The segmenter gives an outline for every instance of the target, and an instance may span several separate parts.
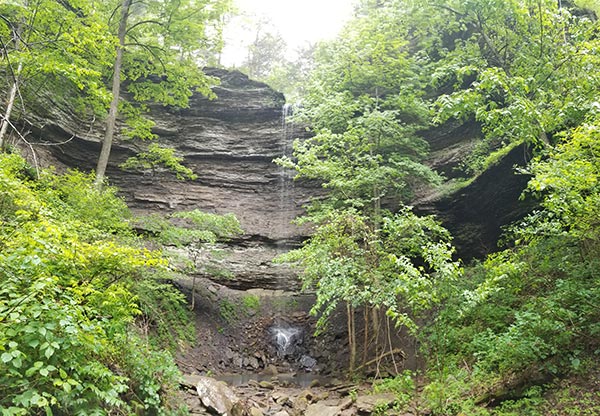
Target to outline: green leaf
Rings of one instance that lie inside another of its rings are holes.
[[[45,357],[49,359],[54,353],[55,349],[51,347],[47,347],[44,353]]]

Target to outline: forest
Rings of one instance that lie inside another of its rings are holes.
[[[294,122],[308,127],[310,135],[294,140],[293,153],[273,162],[294,172],[295,178],[320,184],[323,191],[294,222],[311,227],[311,235],[302,245],[274,259],[297,268],[303,288],[316,296],[312,312],[318,317],[317,332],[326,330],[329,317],[341,309],[347,315],[348,374],[358,381],[370,350],[368,335],[385,344],[390,332],[405,330],[418,347],[419,369],[372,380],[373,390],[396,394],[394,409],[381,409],[378,414],[445,415],[600,415],[600,101],[600,46],[598,17],[600,2],[592,0],[358,0],[352,18],[335,39],[311,45],[294,62],[277,54],[277,45],[255,41],[241,70],[285,93],[295,103]],[[151,141],[157,136],[148,110],[154,105],[186,109],[193,92],[217,100],[211,87],[219,83],[204,68],[219,66],[225,21],[236,8],[229,0],[5,0],[0,3],[0,149],[0,411],[2,415],[187,414],[177,394],[181,376],[174,357],[195,336],[187,300],[170,281],[198,266],[198,249],[243,233],[237,218],[192,210],[144,218],[133,214],[106,172],[113,140]],[[505,228],[496,248],[482,258],[463,260],[452,235],[434,215],[421,215],[412,205],[423,196],[458,193],[517,148],[527,155],[526,166],[513,169],[528,180],[521,198],[533,201],[528,214]],[[101,120],[102,143],[97,146],[97,168],[91,172],[45,168],[22,151],[35,148],[27,134],[27,124],[37,116],[62,118],[59,102],[68,102],[85,120]],[[449,173],[438,172],[430,163],[426,133],[465,125],[476,126],[479,135]],[[174,149],[155,143],[120,166],[127,170],[164,169],[183,182],[197,179]],[[167,246],[187,249],[191,256],[184,262],[163,249]],[[356,329],[363,322],[364,339]]]

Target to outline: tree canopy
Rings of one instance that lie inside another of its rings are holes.
[[[222,16],[229,10],[230,0],[156,0],[142,3],[130,1],[105,1],[99,2],[73,1],[65,2],[20,0],[1,4],[0,9],[0,34],[3,57],[0,68],[6,76],[6,104],[0,129],[0,144],[4,143],[7,131],[17,133],[13,111],[17,112],[17,118],[26,119],[28,112],[52,114],[52,109],[48,107],[52,100],[66,101],[85,118],[106,117],[105,139],[97,169],[98,182],[102,180],[110,152],[117,115],[126,122],[121,134],[125,138],[153,138],[152,122],[143,116],[150,102],[171,106],[186,107],[191,94],[196,91],[210,97],[214,96],[209,87],[217,81],[202,72],[201,66],[214,62],[221,47]],[[127,99],[121,99],[121,84],[127,93]]]

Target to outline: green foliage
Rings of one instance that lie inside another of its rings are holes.
[[[72,221],[77,221],[77,226],[81,235],[96,232],[126,234],[130,228],[129,221],[131,215],[123,199],[117,196],[117,189],[109,186],[104,187],[101,191],[93,189],[94,175],[73,170],[64,175],[57,175],[51,171],[44,172],[36,184],[38,192],[42,193],[56,220],[62,219]]]
[[[181,218],[187,220],[195,227],[202,230],[207,233],[206,242],[214,242],[220,239],[225,239],[233,237],[242,233],[243,232],[237,219],[233,214],[217,215],[203,212],[196,209],[191,211],[184,211],[173,214],[173,218]]]
[[[600,2],[597,1],[599,0],[575,0],[575,4],[579,7],[593,11],[596,15],[597,16],[600,11]]]
[[[564,415],[569,416],[591,416],[600,412],[600,392],[596,389],[589,389],[589,385],[594,385],[598,380],[597,372],[591,371],[591,377],[582,379],[575,382],[568,380],[562,381],[557,385],[555,390],[542,407],[543,415],[554,416]],[[591,368],[596,367],[594,362],[589,362]]]
[[[254,295],[245,295],[242,299],[242,305],[246,313],[256,313],[260,308],[260,299],[258,296]]]
[[[18,100],[25,100],[15,109],[36,107],[51,94],[60,96],[64,93],[71,95],[70,98],[83,100],[79,105],[103,113],[110,100],[103,81],[103,68],[111,62],[114,51],[114,40],[107,32],[101,16],[90,2],[75,0],[68,3],[45,0],[33,2],[21,0],[0,3],[0,37],[3,41],[1,46],[5,57],[0,63],[0,72],[19,83]],[[46,112],[50,109],[38,108]]]
[[[127,401],[134,412],[144,414],[173,415],[182,413],[182,407],[174,400],[179,387],[178,382],[181,377],[180,373],[170,353],[154,349],[138,337],[128,337],[120,339],[117,344],[120,357],[120,364],[126,377],[131,380],[129,390],[125,393]]]
[[[194,180],[198,176],[190,169],[181,164],[183,158],[175,156],[175,150],[171,148],[162,147],[154,142],[148,146],[148,150],[126,160],[120,167],[126,170],[151,170],[153,172],[162,167],[168,171],[175,174],[178,180],[183,180],[187,179]]]
[[[136,325],[149,340],[151,344],[161,349],[166,349],[174,353],[179,349],[183,349],[195,340],[195,330],[186,299],[182,292],[175,288],[171,282],[173,277],[170,271],[157,270],[138,283],[134,289],[141,313],[136,321]]]
[[[136,219],[138,227],[150,234],[161,243],[178,247],[189,246],[197,246],[198,249],[205,244],[209,245],[214,244],[218,241],[226,240],[242,233],[243,232],[237,219],[233,214],[218,215],[216,214],[207,213],[197,210],[176,212],[168,216],[162,216],[157,214],[153,214],[146,216],[141,216]]]
[[[252,24],[254,33],[250,34],[255,40],[247,47],[247,56],[240,69],[247,74],[250,78],[258,80],[266,80],[276,68],[280,68],[279,63],[285,60],[286,42],[278,32],[272,25],[270,21],[264,18],[261,18]]]
[[[533,176],[529,183],[529,190],[540,198],[541,210],[532,214],[512,229],[505,240],[512,242],[511,248],[491,256],[481,265],[473,267],[457,292],[461,294],[446,305],[437,323],[429,329],[428,348],[437,373],[433,385],[440,383],[447,391],[448,383],[441,376],[444,365],[465,363],[473,369],[467,381],[472,387],[492,391],[514,379],[541,378],[548,375],[579,374],[586,357],[599,350],[598,337],[600,316],[596,306],[600,301],[598,282],[599,230],[597,226],[599,189],[597,179],[600,166],[596,155],[598,119],[594,117],[570,133],[564,140],[544,157],[534,161],[528,171]],[[496,414],[547,414],[539,409],[541,400],[532,395],[515,402],[507,402]]]
[[[231,325],[233,323],[238,319],[238,309],[236,306],[236,304],[229,300],[225,299],[219,302],[219,313],[221,317],[226,323]]]
[[[307,215],[299,220],[316,224],[314,235],[302,248],[282,257],[302,267],[305,286],[316,289],[317,301],[314,311],[322,313],[321,324],[338,304],[384,308],[399,322],[415,329],[415,316],[428,309],[419,337],[428,361],[428,383],[423,392],[425,410],[441,415],[485,415],[544,414],[541,389],[516,389],[555,376],[581,372],[586,358],[600,350],[598,342],[600,292],[598,288],[599,229],[598,142],[599,115],[597,99],[599,66],[596,11],[597,2],[445,0],[423,1],[388,0],[359,2],[355,16],[338,40],[318,45],[297,117],[311,125],[314,137],[294,142],[294,156],[277,160],[283,166],[297,170],[297,176],[322,183],[328,194],[310,204]],[[528,191],[540,199],[540,208],[506,232],[504,250],[467,269],[463,279],[456,279],[460,269],[451,258],[450,238],[431,218],[419,218],[403,206],[420,187],[442,181],[435,173],[421,165],[428,148],[419,136],[432,124],[443,125],[449,121],[474,123],[481,128],[484,136],[470,155],[459,155],[464,173],[476,174],[492,166],[514,148],[524,144],[539,156],[522,172],[531,176]],[[501,398],[513,392],[516,398],[489,410],[479,403],[486,398]]]
[[[526,142],[538,146],[544,146],[555,136],[581,123],[590,112],[594,112],[598,83],[597,70],[599,62],[594,51],[599,45],[594,35],[596,22],[579,11],[551,0],[542,0],[534,2],[494,1],[486,2],[477,0],[466,2],[441,0],[429,3],[430,10],[440,17],[439,24],[430,26],[428,36],[437,37],[439,43],[449,45],[436,51],[439,58],[431,63],[434,70],[434,85],[450,87],[454,92],[441,95],[434,104],[434,121],[439,123],[451,119],[474,119],[482,125],[485,138],[479,147],[480,156],[472,160],[471,169],[478,171],[484,170],[488,154],[499,148],[516,143]]]
[[[175,212],[169,217],[154,215],[138,218],[138,225],[151,234],[153,239],[164,245],[171,246],[185,250],[186,260],[181,265],[179,253],[167,249],[165,254],[173,260],[174,269],[181,274],[191,275],[192,280],[190,309],[194,310],[196,293],[196,280],[199,270],[213,277],[232,278],[232,272],[223,268],[219,259],[220,250],[216,246],[217,242],[226,240],[242,233],[239,221],[233,214],[219,215],[207,213],[198,210]],[[167,326],[167,340],[175,328],[181,328],[181,322],[174,321],[175,325]]]
[[[330,201],[335,208],[354,207],[362,210],[370,203],[376,212],[382,198],[395,202],[408,200],[416,187],[440,182],[440,177],[422,163],[428,150],[426,142],[415,133],[426,126],[428,112],[423,87],[415,60],[409,54],[406,26],[403,21],[403,10],[390,2],[374,8],[367,7],[345,28],[339,39],[319,45],[315,53],[315,66],[306,85],[297,117],[308,122],[315,133],[314,138],[294,143],[294,159],[281,159],[280,164],[297,169],[298,178],[319,179],[330,192]]]
[[[325,128],[312,138],[294,143],[294,161],[289,158],[281,158],[278,162],[297,171],[297,178],[316,179],[323,182],[323,187],[328,189],[328,202],[335,208],[354,207],[365,210],[370,204],[376,204],[384,197],[403,200],[408,200],[414,188],[425,183],[439,183],[440,177],[420,162],[424,157],[427,147],[424,141],[407,135],[407,128],[398,123],[396,112],[375,110],[363,115],[344,122],[346,130],[342,133],[335,133]]]
[[[373,385],[373,389],[375,393],[391,392],[395,394],[397,399],[396,403],[396,407],[402,409],[409,405],[415,396],[416,390],[415,375],[410,370],[406,370],[401,374],[400,374],[395,377],[376,381]]]
[[[230,7],[230,0],[152,0],[145,3],[143,7],[133,4],[128,15],[122,78],[132,100],[121,107],[129,128],[122,132],[129,137],[152,138],[150,129],[154,125],[142,116],[147,110],[146,104],[151,102],[167,106],[187,107],[189,99],[193,92],[197,91],[208,97],[215,97],[210,88],[217,80],[205,75],[198,65],[199,57],[215,55],[221,48],[221,17]],[[122,0],[112,0],[98,6],[111,33],[117,34],[118,19],[111,18],[121,6]]]
[[[94,2],[74,0],[68,2],[47,0],[35,1],[16,0],[0,3],[0,49],[4,58],[0,63],[0,72],[8,79],[7,88],[1,89],[7,105],[2,114],[8,124],[13,119],[25,119],[30,112],[43,118],[53,119],[77,116],[90,119],[92,125],[97,116],[105,117],[108,109],[108,123],[114,125],[114,117],[118,112],[126,125],[119,131],[125,138],[154,138],[152,121],[144,117],[151,103],[187,108],[190,96],[196,91],[212,99],[215,95],[210,88],[218,81],[202,72],[200,65],[215,61],[214,57],[222,46],[221,31],[223,23],[222,17],[229,9],[231,0],[150,0],[141,5],[121,0]],[[171,150],[155,146],[126,164],[130,168],[147,168],[162,165],[171,170],[180,178],[194,178],[193,172],[182,166]],[[102,182],[113,134],[113,127],[106,129],[110,137],[97,169],[98,183]],[[111,92],[107,87],[112,78],[122,82],[128,93],[126,100],[120,100],[119,88]],[[119,36],[117,28],[122,19],[125,28]],[[0,144],[4,147],[4,130],[1,131]],[[201,62],[201,55],[207,59]]]
[[[295,141],[293,157],[281,157],[276,162],[297,172],[296,179],[307,179],[323,184],[325,195],[311,202],[304,217],[298,219],[298,223],[311,222],[315,225],[314,233],[302,248],[281,256],[280,261],[292,262],[301,269],[304,289],[316,290],[317,300],[312,312],[319,315],[318,328],[322,329],[331,313],[342,303],[347,305],[351,372],[356,358],[356,335],[353,329],[353,311],[357,308],[385,311],[398,326],[404,325],[416,332],[418,319],[425,311],[438,306],[448,294],[447,288],[460,274],[458,263],[454,262],[450,236],[432,217],[418,217],[405,204],[413,198],[416,190],[440,184],[443,178],[423,163],[427,155],[428,145],[417,133],[429,125],[424,76],[420,72],[419,58],[410,54],[409,29],[401,2],[364,3],[338,39],[319,45],[315,52],[315,63],[295,117],[311,126],[314,134],[311,138]]]
[[[317,300],[312,312],[322,314],[318,324],[323,325],[331,313],[341,301],[356,307],[365,306],[383,307],[396,322],[415,329],[414,315],[439,303],[444,295],[440,289],[459,276],[460,270],[457,263],[452,261],[452,249],[447,231],[430,217],[418,217],[407,208],[397,214],[384,218],[381,229],[376,229],[369,219],[352,210],[330,212],[311,238],[303,247],[281,256],[282,261],[293,262],[302,267],[304,288],[316,288]]]
[[[142,352],[133,346],[144,342],[132,329],[136,319],[143,313],[137,294],[149,270],[164,268],[164,260],[157,254],[133,245],[121,217],[125,209],[121,200],[115,197],[114,190],[97,191],[88,175],[73,172],[59,178],[45,171],[40,181],[29,180],[25,163],[19,156],[2,154],[0,158],[0,329],[0,406],[5,414],[89,414],[111,412],[129,412],[139,406],[151,413],[167,412],[164,393],[176,386],[177,373],[170,357],[147,348],[135,361],[127,355]],[[137,371],[146,371],[137,380]],[[149,361],[155,361],[156,366],[147,366]]]

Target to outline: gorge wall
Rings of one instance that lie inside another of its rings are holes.
[[[157,106],[151,108],[151,118],[157,123],[154,129],[159,141],[172,147],[199,176],[195,181],[178,181],[171,173],[157,171],[139,172],[125,172],[117,166],[145,145],[138,142],[116,140],[107,172],[111,183],[118,186],[131,208],[138,213],[163,212],[197,209],[220,214],[233,212],[241,222],[246,235],[224,245],[225,255],[218,263],[227,271],[219,276],[208,276],[230,287],[244,289],[256,287],[290,289],[297,289],[297,281],[289,269],[271,262],[275,255],[301,242],[310,232],[289,223],[293,218],[302,212],[302,205],[321,191],[317,185],[299,182],[292,183],[291,176],[271,161],[289,149],[293,138],[307,133],[299,129],[291,133],[283,123],[282,111],[285,101],[283,95],[274,91],[265,84],[250,80],[240,72],[211,69],[207,73],[219,78],[222,82],[213,89],[218,98],[211,101],[195,93],[186,109]],[[516,149],[511,154],[457,193],[420,202],[416,208],[420,212],[438,214],[453,233],[461,256],[467,258],[478,257],[493,249],[502,226],[523,215],[528,206],[517,201],[527,179],[513,174],[513,165],[523,162],[523,149]],[[88,125],[61,103],[52,103],[27,119],[32,142],[45,142],[51,146],[35,145],[42,163],[88,170],[94,169],[100,146],[102,125]],[[432,148],[431,165],[450,176],[453,167],[477,137],[480,130],[474,125],[441,127],[424,133]]]

